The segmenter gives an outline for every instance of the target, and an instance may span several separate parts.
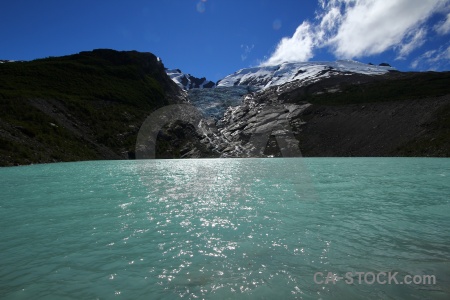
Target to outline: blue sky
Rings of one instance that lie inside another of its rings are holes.
[[[242,68],[290,61],[351,59],[374,63],[387,62],[403,71],[450,70],[450,0],[239,0],[152,0],[116,1],[112,0],[78,1],[45,0],[39,1],[7,0],[2,3],[0,14],[0,59],[23,60],[72,54],[97,48],[151,52],[160,57],[167,68],[178,68],[197,77],[203,76],[215,81]]]

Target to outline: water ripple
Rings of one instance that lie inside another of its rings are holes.
[[[450,174],[450,161],[446,159],[267,159],[169,160],[71,163],[0,169],[0,226],[2,233],[0,240],[0,293],[8,299],[61,297],[82,298],[112,297],[173,299],[177,297],[200,298],[362,298],[365,294],[370,298],[445,298],[449,295],[450,213],[450,187],[446,179]],[[349,285],[339,282],[335,285],[317,285],[312,279],[316,272],[331,273],[342,276],[349,271],[377,272],[392,271],[413,275],[434,274],[438,279],[437,285]]]

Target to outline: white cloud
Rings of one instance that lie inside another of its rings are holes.
[[[450,33],[450,13],[448,13],[446,17],[446,20],[441,22],[437,24],[434,28],[438,34],[444,35]]]
[[[427,30],[424,28],[420,28],[415,31],[416,32],[411,32],[405,39],[406,41],[409,37],[409,42],[400,45],[397,59],[404,59],[408,55],[414,50],[420,47],[425,43]]]
[[[403,39],[425,21],[435,10],[441,0],[405,0],[387,1],[383,0],[371,1],[357,1],[353,7],[347,7],[343,21],[339,27],[336,35],[330,40],[330,44],[334,47],[335,54],[339,57],[350,58],[379,54],[395,46],[399,46],[407,51],[407,48],[401,47]]]
[[[342,23],[343,17],[340,7],[336,6],[332,6],[323,14],[318,14],[316,18],[320,20],[320,23],[317,29],[316,34],[318,41],[323,42],[330,38],[330,36],[335,30],[338,25]]]
[[[313,49],[315,45],[314,36],[311,31],[311,25],[307,22],[303,22],[296,30],[295,34],[290,38],[283,38],[278,45],[275,51],[268,60],[262,63],[262,65],[275,65],[287,61],[291,62],[306,61],[313,57]]]
[[[411,64],[411,68],[416,69],[436,70],[440,69],[444,67],[448,68],[450,65],[450,46],[448,43],[446,46],[442,46],[437,49],[427,51],[415,59]]]
[[[250,45],[241,45],[241,49],[242,48],[244,52],[241,55],[241,60],[244,61],[248,58],[248,56],[254,48],[254,45],[248,46]]]
[[[424,44],[428,30],[425,23],[427,19],[450,2],[450,0],[330,0],[318,0],[319,10],[316,14],[316,21],[312,23],[305,21],[299,26],[292,37],[286,37],[281,40],[273,53],[262,65],[276,64],[285,61],[305,61],[313,58],[315,49],[327,47],[337,58],[356,58],[378,54],[390,49],[398,51],[398,58],[402,59],[416,49]],[[446,31],[446,22],[437,30]]]

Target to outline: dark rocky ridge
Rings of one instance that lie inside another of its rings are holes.
[[[182,82],[183,86],[188,86],[189,89],[200,88],[201,86],[205,88],[211,88],[215,86],[215,84],[214,83],[210,81],[207,83],[203,85],[203,84],[206,80],[206,78],[205,77],[199,78],[197,78],[193,76],[188,74],[190,76],[186,77],[187,76],[183,77]]]
[[[304,156],[389,156],[419,156],[450,157],[450,142],[449,138],[450,127],[441,127],[445,117],[449,119],[450,105],[450,95],[446,96],[389,102],[380,102],[360,104],[349,104],[340,106],[312,105],[305,110],[301,117],[306,123],[298,129],[296,136],[300,142],[300,147]]]

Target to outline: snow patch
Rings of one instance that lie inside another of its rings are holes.
[[[380,75],[396,69],[388,66],[378,66],[366,64],[351,60],[339,60],[335,62],[312,62],[290,63],[284,63],[280,65],[272,66],[266,66],[242,69],[230,75],[219,81],[218,86],[221,87],[241,85],[248,85],[256,87],[260,89],[266,89],[270,87],[284,84],[296,80],[314,82],[338,73],[344,74],[349,73],[356,73],[370,75]]]
[[[190,74],[183,73],[181,70],[177,69],[169,69],[167,70],[166,71],[167,75],[179,86],[183,89],[185,90],[189,90],[195,88],[199,88],[201,89],[211,87],[215,87],[215,83],[205,78],[200,78],[200,79],[195,77]]]

